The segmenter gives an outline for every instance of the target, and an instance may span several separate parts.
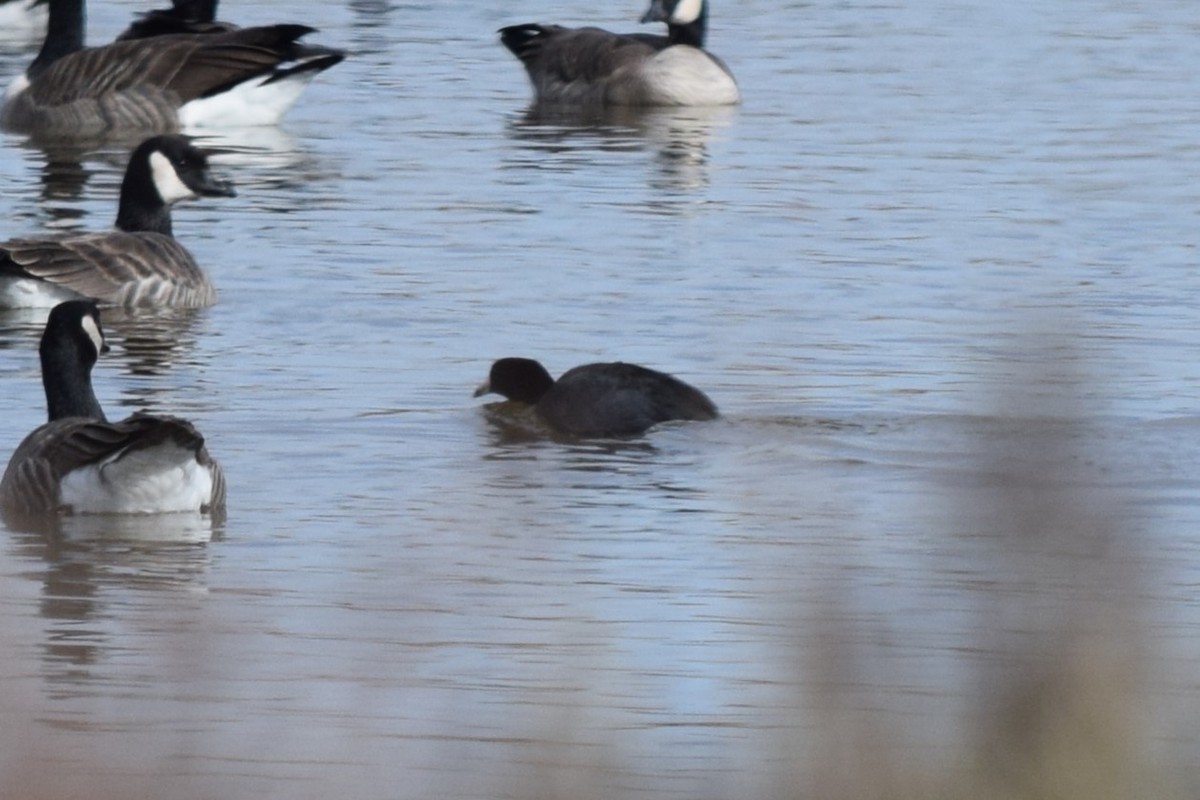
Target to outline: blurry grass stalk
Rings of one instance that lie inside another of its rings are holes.
[[[797,760],[774,781],[773,797],[783,800],[888,800],[946,798],[981,800],[1129,800],[1133,798],[1183,798],[1194,767],[1154,763],[1147,673],[1154,659],[1143,618],[1141,552],[1150,545],[1115,486],[1124,472],[1109,453],[1095,452],[1096,409],[1084,409],[1086,380],[1075,372],[1072,350],[1042,336],[1016,357],[1028,365],[1018,381],[1005,381],[992,413],[972,417],[979,425],[977,482],[955,490],[962,513],[960,530],[948,531],[945,546],[963,553],[973,586],[977,639],[971,672],[975,685],[964,727],[969,735],[926,761],[894,714],[872,709],[869,692],[888,655],[863,644],[879,640],[879,631],[864,631],[841,587],[831,587],[816,601],[818,622],[799,625],[798,664],[806,676],[797,735],[815,740],[789,751]]]
[[[996,584],[981,593],[980,647],[992,656],[979,676],[978,736],[970,757],[973,797],[1013,800],[1112,800],[1163,795],[1153,791],[1156,771],[1148,764],[1145,673],[1148,644],[1142,632],[1140,549],[1146,544],[1117,488],[1103,486],[1125,472],[1113,462],[1114,454],[1095,451],[1097,410],[1084,406],[1088,379],[1077,372],[1073,350],[1051,337],[1033,337],[1021,354],[1027,373],[1000,393],[995,416],[1013,428],[1008,436],[989,436],[981,451],[979,503],[964,514],[981,575],[993,576]]]

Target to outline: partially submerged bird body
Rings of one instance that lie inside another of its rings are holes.
[[[678,2],[655,1],[642,20],[668,22],[667,36],[638,33],[617,34],[595,27],[574,28],[534,23],[505,27],[500,31],[502,43],[525,65],[539,103],[561,103],[586,105],[669,106],[725,105],[740,102],[740,92],[726,64],[703,48],[707,12],[705,4],[694,0]]]
[[[50,22],[44,47],[30,67],[8,87],[0,114],[0,125],[8,130],[48,138],[91,138],[116,132],[172,132],[187,128],[260,125],[277,122],[316,74],[343,60],[344,54],[333,49],[302,44],[299,39],[314,30],[306,26],[285,24],[236,29],[221,32],[161,35],[119,41],[100,47],[84,48],[82,0],[51,0]]]
[[[133,514],[181,512],[223,513],[226,493],[223,471],[208,453],[202,436],[190,422],[174,417],[138,413],[120,422],[108,422],[92,390],[91,369],[100,353],[107,351],[96,305],[90,301],[68,301],[52,310],[39,348],[49,421],[31,432],[15,450],[0,482],[0,509],[8,518],[57,513]]]
[[[73,416],[48,422],[31,433],[17,448],[0,484],[0,506],[8,513],[32,515],[49,512],[131,514],[135,513],[208,512],[223,505],[225,491],[223,475],[205,448],[204,439],[190,422],[175,417],[138,414],[116,423]]]
[[[673,420],[710,420],[719,416],[715,404],[700,390],[668,374],[637,365],[621,362],[587,364],[568,370],[556,382],[540,363],[531,359],[505,358],[494,362],[487,381],[477,389],[476,396],[493,392],[517,402],[531,405],[542,420],[559,432],[584,437],[629,436],[640,434],[657,423]]]
[[[633,364],[616,362],[578,366],[563,374],[537,405],[538,412],[552,427],[585,436],[626,435],[638,434],[657,423],[672,420],[707,420],[717,417],[716,406],[700,391],[670,375]]]

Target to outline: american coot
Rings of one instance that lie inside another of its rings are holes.
[[[559,432],[586,437],[637,435],[656,423],[670,420],[709,420],[718,416],[717,408],[704,393],[670,375],[637,365],[619,362],[588,364],[571,369],[555,381],[539,362],[525,358],[502,358],[492,365],[488,380],[477,388],[475,397],[494,392],[514,401],[531,404],[542,419]]]
[[[219,465],[210,457],[200,433],[188,422],[178,418],[139,413],[119,422],[107,421],[92,388],[91,371],[100,353],[107,351],[95,302],[77,299],[56,306],[49,315],[39,348],[49,421],[29,434],[14,452],[0,482],[0,510],[10,519],[50,513],[137,513],[196,512],[222,515],[225,503],[225,481]]]
[[[231,186],[210,176],[206,156],[181,135],[163,135],[145,141],[132,153],[121,189],[115,231],[11,239],[0,243],[0,307],[48,307],[64,300],[85,297],[123,306],[206,306],[215,301],[216,293],[208,278],[187,250],[173,238],[170,211],[171,203],[194,196],[234,196]]]
[[[555,25],[525,24],[501,28],[501,41],[525,66],[540,102],[645,106],[696,106],[736,104],[741,98],[730,69],[718,58],[703,49],[707,18],[707,0],[654,0],[641,22],[667,22],[668,35],[616,34],[595,27],[569,28]]]
[[[0,114],[0,122],[7,130],[45,136],[89,138],[115,131],[171,132],[189,126],[274,124],[296,100],[305,86],[320,72],[342,61],[345,53],[328,48],[301,44],[298,40],[314,30],[304,25],[275,25],[236,29],[225,33],[160,36],[115,42],[102,47],[84,48],[84,0],[49,0],[49,17],[44,45],[29,68],[9,85]]]

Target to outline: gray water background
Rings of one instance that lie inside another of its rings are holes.
[[[494,36],[499,25],[538,20],[636,30],[639,4],[226,3],[221,16],[244,24],[303,20],[353,56],[315,82],[280,127],[207,139],[239,197],[186,203],[175,211],[175,233],[211,272],[222,296],[211,310],[107,317],[114,352],[97,368],[97,390],[111,417],[142,408],[185,415],[204,431],[230,482],[229,520],[206,545],[170,542],[213,535],[178,522],[71,520],[60,539],[12,531],[2,540],[4,770],[33,771],[49,793],[104,781],[176,797],[517,797],[531,772],[602,763],[601,794],[748,796],[815,731],[826,627],[865,655],[862,672],[840,677],[837,700],[900,725],[914,753],[940,752],[973,729],[982,672],[1006,663],[997,639],[1053,612],[1094,575],[1067,567],[1039,585],[985,531],[1017,510],[996,501],[992,475],[1049,476],[1074,504],[1119,532],[1149,639],[1151,741],[1169,753],[1197,748],[1200,440],[1196,249],[1200,176],[1200,19],[1192,2],[714,2],[709,45],[734,69],[746,99],[739,109],[666,110],[594,121],[528,118],[526,76]],[[624,359],[668,370],[706,390],[725,414],[716,424],[665,426],[632,443],[560,442],[515,433],[470,396],[494,357],[535,356],[556,373],[586,361]],[[0,148],[4,235],[111,225],[125,149],[49,153],[6,134]],[[45,417],[36,361],[37,314],[0,318],[1,453]],[[107,42],[145,3],[91,3],[90,41]],[[989,611],[1040,586],[1032,622],[998,624]],[[7,45],[0,69],[16,75],[32,50]]]

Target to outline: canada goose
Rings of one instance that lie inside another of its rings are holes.
[[[172,0],[172,8],[145,12],[121,34],[117,37],[116,41],[145,38],[164,35],[187,33],[220,33],[236,30],[238,26],[228,23],[216,21],[216,12],[217,0]]]
[[[11,131],[51,137],[89,138],[117,131],[171,132],[194,127],[275,124],[315,75],[344,59],[341,51],[298,43],[298,39],[314,30],[303,25],[278,25],[237,29],[223,33],[162,36],[116,42],[102,47],[84,48],[84,0],[51,0],[46,38],[41,51],[30,67],[9,86],[0,115],[0,125]]]
[[[532,405],[539,416],[554,429],[572,435],[590,437],[637,435],[656,423],[670,420],[709,420],[718,417],[717,407],[702,392],[670,375],[637,365],[619,362],[588,364],[571,369],[555,381],[539,362],[526,358],[503,358],[493,363],[487,380],[476,389],[475,397],[494,392],[514,401]]]
[[[152,137],[139,145],[132,154],[122,184],[115,231],[11,239],[0,243],[0,307],[48,307],[64,300],[85,297],[121,306],[207,306],[217,297],[209,278],[172,234],[170,204],[194,196],[235,196],[228,183],[214,179],[209,173],[206,155],[191,145],[187,136],[175,134]]]
[[[721,60],[703,49],[707,18],[707,0],[653,0],[641,22],[667,22],[668,35],[616,34],[595,27],[570,28],[554,25],[526,24],[501,28],[501,42],[521,60],[530,76],[539,102],[647,106],[725,105],[739,103],[740,95],[732,74]]]
[[[36,515],[54,512],[77,513],[152,513],[179,512],[224,513],[225,483],[221,469],[206,450],[203,438],[191,423],[178,418],[139,413],[119,422],[107,421],[92,388],[91,371],[100,354],[107,351],[96,303],[77,299],[57,305],[49,315],[39,349],[49,421],[31,432],[15,450],[0,482],[0,510],[7,516]]]

